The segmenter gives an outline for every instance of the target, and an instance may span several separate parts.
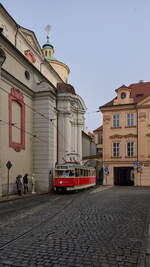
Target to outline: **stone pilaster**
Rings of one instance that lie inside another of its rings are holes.
[[[52,181],[52,175],[54,167],[54,125],[53,121],[50,120],[54,118],[54,101],[52,101],[51,97],[47,95],[47,96],[41,94],[40,96],[35,97],[34,102],[33,100],[34,106],[34,108],[39,112],[43,114],[47,119],[43,117],[42,117],[36,113],[34,113],[33,127],[33,134],[37,137],[33,139],[33,172],[35,173],[36,185],[36,191],[43,192],[48,192],[50,189]]]

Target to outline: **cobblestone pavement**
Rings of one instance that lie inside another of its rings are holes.
[[[4,266],[7,267],[13,266],[24,267],[60,267],[58,266],[67,267],[120,267],[127,266],[150,267],[149,263],[146,264],[147,241],[150,217],[150,188],[120,187],[112,187],[106,189],[102,187],[98,187],[76,193],[63,194],[59,195],[55,194],[32,197],[28,199],[5,202],[0,204],[0,267]]]

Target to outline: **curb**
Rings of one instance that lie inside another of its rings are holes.
[[[2,198],[0,198],[0,204],[6,202],[14,201],[18,200],[22,200],[27,198],[36,197],[41,195],[45,195],[51,193],[49,192],[45,193],[39,193],[31,194],[26,196],[10,195],[8,198],[4,197],[5,198],[4,200],[2,196]]]

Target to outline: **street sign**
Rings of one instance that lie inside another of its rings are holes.
[[[104,168],[104,172],[107,173],[108,173],[108,168],[106,168],[108,167]]]
[[[9,191],[9,173],[12,166],[12,164],[9,160],[6,164],[6,166],[8,170],[7,184],[7,197],[8,199]]]
[[[142,173],[142,168],[140,167],[138,167],[137,171],[138,169],[138,172]]]
[[[137,168],[141,166],[142,164],[139,162],[133,162],[134,169],[135,168]]]
[[[9,170],[10,168],[11,170],[12,164],[9,160],[6,164],[6,166]]]
[[[133,162],[134,169],[135,168],[139,167],[138,166],[137,162]]]

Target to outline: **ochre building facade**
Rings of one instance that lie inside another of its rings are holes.
[[[103,114],[103,157],[104,179],[103,183],[109,185],[125,185],[146,186],[150,186],[150,82],[139,82],[139,83],[126,86],[124,85],[116,90],[117,96],[111,101],[100,107],[100,109]]]

